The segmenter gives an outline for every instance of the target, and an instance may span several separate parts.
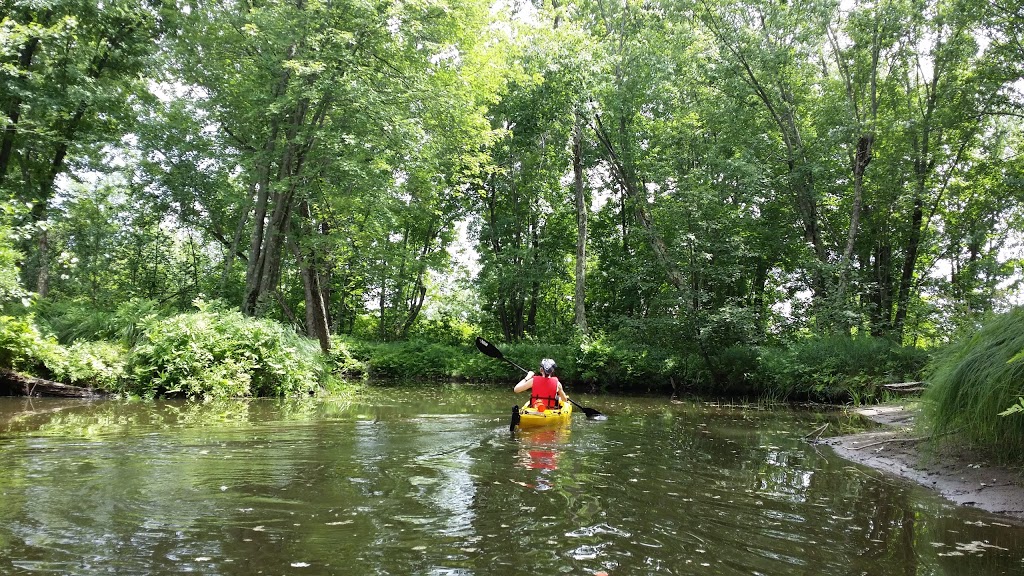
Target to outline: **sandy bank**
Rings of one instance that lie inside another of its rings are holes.
[[[830,446],[840,457],[892,474],[915,481],[938,492],[953,502],[1024,520],[1024,478],[1019,471],[991,465],[982,458],[967,451],[945,448],[935,453],[930,452],[930,447],[916,435],[913,429],[914,412],[902,406],[878,406],[857,410],[860,414],[883,425],[876,430],[850,435],[822,439],[818,443]]]

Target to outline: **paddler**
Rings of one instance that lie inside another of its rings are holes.
[[[549,408],[560,408],[568,399],[558,378],[553,375],[554,371],[557,366],[554,360],[549,358],[545,358],[540,361],[539,374],[536,374],[532,371],[527,372],[526,376],[514,386],[514,392],[519,393],[529,389],[532,390],[530,405],[539,411]]]

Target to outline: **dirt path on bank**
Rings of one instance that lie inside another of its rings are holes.
[[[963,450],[948,448],[932,453],[931,447],[916,434],[913,428],[914,412],[902,406],[877,406],[856,410],[860,414],[883,425],[876,430],[850,435],[822,439],[817,443],[830,446],[841,457],[891,474],[912,480],[936,491],[953,502],[1024,520],[1024,477],[1021,472],[991,465],[982,457]]]

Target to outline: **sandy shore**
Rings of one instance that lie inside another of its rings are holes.
[[[982,457],[967,452],[946,448],[935,454],[928,452],[929,448],[915,433],[913,427],[914,412],[902,406],[877,406],[857,410],[860,414],[883,425],[875,430],[851,435],[820,439],[819,444],[831,446],[838,455],[855,462],[898,476],[915,481],[938,492],[953,502],[1024,520],[1024,479],[1020,472],[988,464]]]

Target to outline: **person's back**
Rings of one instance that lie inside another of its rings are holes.
[[[556,408],[561,406],[557,395],[559,383],[557,377],[551,376],[535,375],[533,378],[532,393],[530,403],[536,407],[538,402],[542,402],[545,407]]]

